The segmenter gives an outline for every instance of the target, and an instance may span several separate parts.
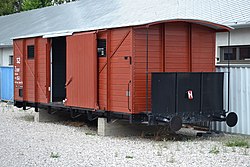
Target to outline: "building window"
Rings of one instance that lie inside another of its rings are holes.
[[[97,53],[98,57],[106,57],[106,39],[98,39],[97,44]]]
[[[250,63],[250,46],[231,46],[229,47],[220,47],[220,62],[227,62],[229,59],[231,63]]]
[[[34,59],[34,55],[35,57],[34,52],[34,45],[29,45],[28,47],[27,45],[28,59]]]
[[[13,65],[13,55],[10,55],[9,58],[9,65]]]
[[[246,47],[240,47],[239,50],[239,59],[242,60],[250,60],[250,46]]]

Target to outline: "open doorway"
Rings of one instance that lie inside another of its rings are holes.
[[[51,75],[51,84],[52,88],[51,97],[51,102],[62,102],[66,97],[66,90],[65,86],[66,80],[66,37],[55,37],[57,38],[52,38],[52,42],[51,67],[52,72]]]

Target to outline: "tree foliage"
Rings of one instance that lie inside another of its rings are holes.
[[[49,0],[23,0],[22,6],[22,10],[25,11],[35,9],[44,7],[49,6],[53,5],[51,4],[53,3]]]
[[[10,14],[15,12],[14,4],[14,0],[2,0],[2,2],[0,4],[0,15],[5,15]]]
[[[77,1],[75,0],[52,0],[54,5],[57,4],[57,5],[60,4],[66,3],[74,1]]]
[[[0,16],[5,15],[6,15],[22,11],[25,11],[40,8],[53,5],[57,5],[73,1],[77,1],[75,0],[1,0],[0,7]]]

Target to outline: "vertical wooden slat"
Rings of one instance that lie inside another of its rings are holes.
[[[165,23],[162,24],[162,30],[161,31],[162,35],[161,33],[162,40],[161,38],[162,42],[161,45],[162,49],[161,47],[162,51],[162,72],[165,72],[165,55],[166,57],[165,52]]]
[[[98,91],[100,91],[96,94],[98,94],[98,108],[101,110],[107,110],[107,79],[106,81],[107,73],[107,66],[101,71],[103,72],[99,72],[107,62],[107,58],[109,54],[108,52],[109,52],[108,50],[110,46],[108,46],[107,35],[107,30],[105,31],[99,31],[97,35],[98,37],[98,39],[102,39],[106,40],[106,56],[104,57],[98,57]]]
[[[107,65],[106,69],[107,69],[106,73],[107,77],[106,75],[107,78],[106,81],[107,79],[106,84],[107,82],[106,87],[106,101],[107,109],[105,110],[109,111],[110,107],[109,106],[109,90],[110,92],[109,87],[109,78],[110,68],[109,70],[110,66],[110,58],[112,54],[111,51],[111,30],[108,30],[107,33]]]
[[[192,23],[189,23],[188,28],[189,37],[188,35],[189,41],[188,45],[189,44],[188,52],[189,56],[188,55],[189,61],[189,72],[192,72]]]
[[[50,96],[51,96],[49,88],[51,87],[50,82],[51,84],[51,75],[50,62],[51,64],[50,59],[50,53],[51,43],[51,39],[47,39],[46,48],[46,91],[47,103],[51,102],[50,101]]]
[[[23,46],[22,44],[23,49],[22,64],[23,62],[22,66],[23,65],[22,69],[23,71],[23,101],[27,101],[27,97],[26,84],[26,64],[25,62],[27,57],[26,52],[26,40],[23,40],[23,44],[22,42]]]
[[[130,82],[129,87],[130,85],[129,90],[130,88],[129,104],[130,112],[133,112],[134,110],[133,99],[134,95],[132,94],[134,94],[133,85],[133,73],[134,69],[133,71],[134,67],[134,51],[133,42],[134,38],[133,33],[134,35],[133,30],[133,29],[131,26],[130,30],[131,34],[130,47],[130,53],[131,53],[130,57],[131,61],[130,59],[131,62],[129,70],[130,68]]]
[[[132,100],[131,99],[132,103],[131,101],[132,105],[132,112],[136,111],[135,110],[135,103],[134,105],[136,95],[135,94],[136,89],[135,86],[135,73],[136,75],[135,68],[136,67],[135,60],[136,53],[135,50],[135,43],[136,45],[135,38],[136,40],[135,36],[136,32],[135,34],[135,28],[132,28],[132,40],[131,38],[132,42],[131,46],[132,50],[131,48],[132,53],[131,51],[132,55],[132,70],[131,68],[132,72],[132,94],[131,92],[132,98],[131,96]]]
[[[98,109],[99,108],[98,101],[98,94],[97,96],[98,92],[98,68],[97,64],[98,66],[97,60],[98,62],[97,53],[97,33],[95,32],[94,36],[94,40],[92,40],[92,47],[93,45],[92,52],[90,53],[94,53],[95,58],[94,56],[93,67],[94,65],[95,69],[93,74],[94,76],[94,97],[95,109]]]
[[[38,66],[38,48],[39,48],[38,44],[38,40],[39,39],[35,38],[34,47],[35,51],[34,49],[34,95],[35,93],[34,98],[34,102],[37,103],[38,101],[38,88],[37,90],[38,82],[37,80],[38,76],[38,68],[37,70]]]

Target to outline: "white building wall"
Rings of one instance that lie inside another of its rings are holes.
[[[239,29],[235,29],[230,32],[230,45],[250,45],[250,28],[241,28]],[[220,50],[219,47],[222,46],[228,46],[228,33],[223,32],[221,33],[217,33],[216,36],[216,58],[219,58],[220,54]]]
[[[224,91],[225,89],[224,96],[224,109],[227,110],[228,96],[228,70],[230,73],[230,99],[229,97],[230,108],[229,110],[237,113],[238,117],[238,122],[236,126],[232,128],[228,127],[225,123],[218,123],[214,124],[214,129],[226,132],[243,134],[250,135],[250,66],[249,62],[244,64],[236,64],[230,65],[230,71],[226,65],[217,65],[216,71],[223,72],[225,73]],[[243,28],[239,29],[235,29],[230,32],[230,46],[245,45],[250,45],[250,28]],[[228,33],[217,33],[216,37],[216,57],[220,57],[220,53],[219,46],[228,46]]]
[[[1,48],[0,51],[0,66],[9,66],[9,62],[10,64],[9,60],[9,56],[12,55],[13,55],[13,48],[11,47],[7,47],[9,48]]]

